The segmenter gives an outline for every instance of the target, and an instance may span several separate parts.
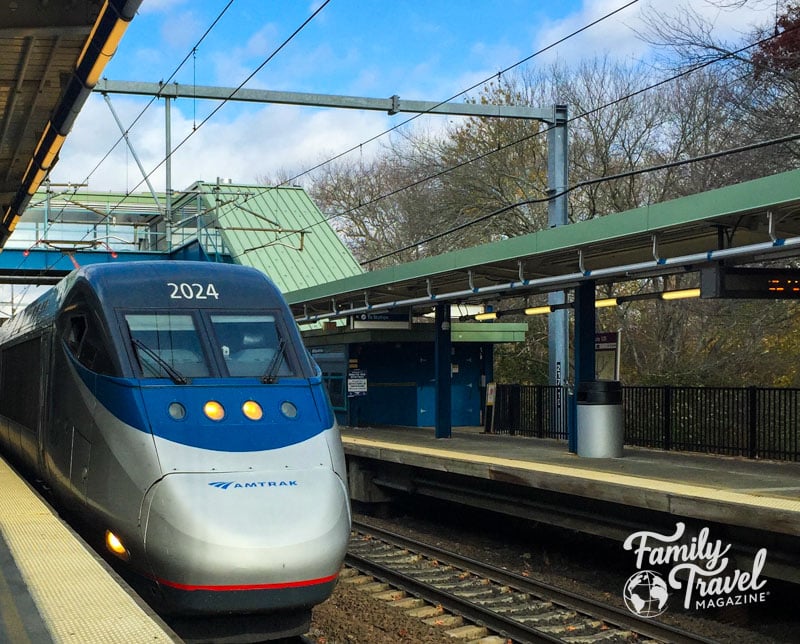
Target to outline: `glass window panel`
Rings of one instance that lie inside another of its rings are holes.
[[[220,350],[228,370],[229,375],[233,377],[262,377],[272,368],[273,374],[279,377],[294,375],[287,358],[286,350],[278,357],[281,337],[276,324],[275,316],[262,314],[238,314],[232,315],[212,314],[210,318]]]
[[[180,375],[186,377],[200,377],[209,376],[209,368],[205,358],[192,315],[156,312],[143,314],[137,313],[126,314],[125,318],[131,333],[132,338],[142,344],[135,347],[144,377],[166,378],[170,377],[162,363],[166,363]]]

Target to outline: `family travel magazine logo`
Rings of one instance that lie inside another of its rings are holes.
[[[649,618],[662,614],[668,607],[670,590],[682,595],[684,609],[698,610],[764,602],[769,593],[763,590],[767,580],[760,578],[767,554],[765,547],[755,554],[751,570],[742,570],[733,566],[728,554],[732,546],[718,539],[711,541],[708,527],[703,527],[696,536],[684,540],[685,523],[677,522],[674,534],[666,535],[650,531],[634,532],[625,541],[622,548],[635,552],[637,570],[625,583],[623,597],[628,609],[639,616]],[[658,572],[652,568],[662,571],[667,567],[669,572]]]

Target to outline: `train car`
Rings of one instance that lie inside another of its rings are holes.
[[[48,486],[60,505],[77,514],[146,585],[158,605],[168,613],[191,616],[236,616],[219,628],[259,628],[276,637],[305,631],[312,608],[331,594],[347,547],[351,519],[342,444],[318,368],[308,355],[289,310],[277,287],[261,272],[241,266],[201,262],[161,261],[99,264],[79,268],[0,328],[0,443]]]

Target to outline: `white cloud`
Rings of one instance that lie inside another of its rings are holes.
[[[558,60],[563,63],[572,64],[584,59],[609,54],[620,59],[643,59],[649,54],[650,47],[639,35],[646,29],[645,18],[655,12],[668,16],[684,15],[690,10],[712,23],[714,36],[721,39],[735,39],[751,32],[754,26],[770,18],[774,11],[766,0],[750,0],[744,7],[726,8],[719,1],[703,0],[644,0],[626,8],[558,45],[536,59],[539,64]],[[534,49],[539,49],[548,46],[625,5],[623,0],[586,0],[579,10],[562,19],[546,21],[534,38]]]

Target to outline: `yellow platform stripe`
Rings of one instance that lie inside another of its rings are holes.
[[[492,464],[529,471],[605,483],[649,489],[679,496],[708,500],[708,499],[735,504],[767,508],[800,513],[800,500],[771,497],[732,491],[709,486],[683,484],[667,480],[589,470],[501,457],[495,457],[448,450],[444,450],[347,436],[342,436],[343,443],[358,446],[370,447],[480,464]]]
[[[15,473],[4,461],[0,458],[0,528],[24,580],[55,642],[82,644],[95,642],[128,644],[134,642],[155,644],[174,641],[114,579],[103,566]]]

